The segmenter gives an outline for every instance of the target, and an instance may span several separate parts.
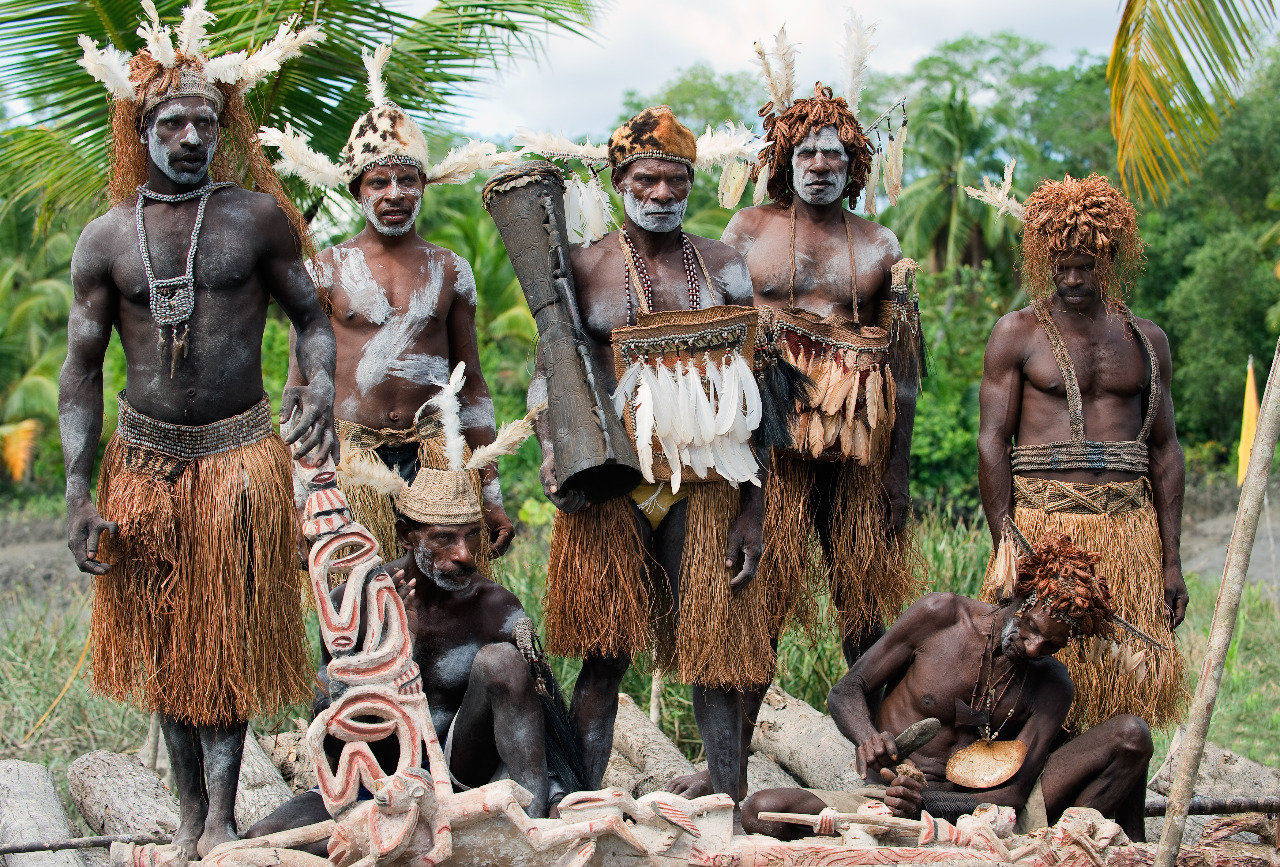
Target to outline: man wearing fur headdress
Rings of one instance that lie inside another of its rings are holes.
[[[1002,317],[987,343],[980,395],[980,493],[995,545],[1002,553],[1008,546],[997,530],[1010,515],[1034,542],[1063,532],[1103,554],[1099,569],[1110,577],[1117,613],[1156,637],[1167,648],[1114,655],[1094,644],[1083,657],[1066,657],[1078,694],[1068,725],[1080,731],[1121,712],[1137,714],[1158,728],[1176,722],[1184,705],[1183,664],[1171,630],[1183,620],[1188,597],[1180,566],[1179,542],[1185,463],[1176,435],[1170,390],[1172,369],[1168,340],[1159,326],[1131,315],[1123,300],[1140,270],[1143,254],[1134,207],[1100,175],[1045,182],[1026,200],[1021,272],[1031,306]],[[991,576],[1000,557],[994,557],[985,593],[992,595]]]
[[[914,603],[833,688],[827,702],[838,729],[857,746],[858,768],[888,785],[880,799],[899,816],[917,817],[922,809],[953,822],[985,803],[1015,808],[1019,834],[1056,822],[1068,806],[1090,807],[1120,823],[1132,840],[1143,840],[1146,771],[1153,750],[1149,727],[1139,716],[1118,714],[1082,736],[1066,742],[1062,727],[1072,702],[1073,686],[1065,666],[1052,655],[1072,644],[1128,638],[1115,618],[1108,580],[1095,571],[1100,555],[1082,550],[1066,536],[1051,536],[1020,557],[994,605],[950,593],[931,593]],[[806,827],[759,820],[760,812],[853,812],[869,793],[774,789],[757,792],[744,806],[745,829],[787,839],[811,833]],[[936,735],[909,755],[900,754],[899,744],[908,727],[929,716],[942,723]]]
[[[790,448],[774,448],[775,466],[766,495],[766,526],[761,578],[789,599],[804,595],[806,575],[818,573],[831,596],[848,665],[884,632],[883,617],[893,618],[921,589],[913,571],[908,482],[909,458],[920,370],[918,313],[911,298],[895,303],[894,278],[905,280],[914,263],[904,259],[893,232],[846,209],[869,183],[874,198],[873,148],[846,101],[818,82],[811,97],[792,100],[782,92],[762,110],[767,141],[758,158],[760,178],[773,202],[738,211],[721,238],[742,254],[751,272],[756,303],[774,312],[771,351],[781,364],[794,364],[814,381],[813,393],[792,430]],[[810,563],[810,550],[821,550],[822,564]],[[796,613],[802,621],[813,615],[802,606]],[[819,548],[809,547],[815,532]]]
[[[82,35],[83,65],[112,91],[111,210],[85,227],[72,262],[74,298],[68,324],[68,353],[60,378],[59,411],[66,468],[69,545],[81,570],[96,576],[93,616],[93,685],[97,692],[160,714],[182,808],[174,843],[190,859],[237,835],[233,814],[246,721],[306,698],[308,657],[294,547],[297,530],[288,449],[275,432],[261,374],[261,348],[268,303],[277,302],[297,329],[296,357],[310,384],[285,390],[281,417],[299,451],[321,458],[332,451],[334,339],[301,258],[310,243],[305,225],[258,147],[243,93],[320,34],[311,28],[294,34],[289,24],[255,53],[206,57],[204,4],[188,6],[175,43],[148,2],[149,21],[138,30],[148,45],[131,59]],[[103,459],[95,508],[89,492],[103,416],[102,366],[113,326],[118,330],[126,358],[126,389],[118,395],[119,419]],[[236,184],[240,167],[247,168],[258,193]]]
[[[344,460],[372,455],[410,481],[421,465],[442,467],[439,418],[418,416],[417,409],[439,390],[454,366],[465,361],[470,371],[462,396],[462,420],[469,446],[475,448],[494,441],[494,411],[487,384],[480,370],[475,320],[477,297],[471,266],[459,255],[423,240],[415,226],[427,183],[462,183],[478,168],[493,165],[493,146],[475,142],[437,168],[430,165],[426,140],[413,118],[386,98],[382,71],[392,49],[385,44],[365,58],[373,107],[356,121],[337,166],[310,150],[304,138],[289,131],[263,130],[263,141],[280,149],[279,172],[298,175],[316,187],[346,188],[364,211],[365,227],[355,237],[320,252],[310,266],[337,338],[336,423]],[[394,506],[388,497],[346,478],[341,476],[355,519],[372,531],[389,557],[400,553]],[[513,526],[505,513],[495,464],[482,473],[487,534],[480,554],[482,571],[487,574],[489,555],[504,553],[513,536]],[[306,381],[296,363],[290,370],[290,384]]]
[[[657,644],[657,665],[693,687],[693,704],[708,756],[712,786],[738,800],[745,794],[746,743],[741,739],[742,690],[768,680],[775,662],[754,577],[761,545],[761,495],[757,485],[698,479],[706,474],[686,469],[681,483],[677,455],[671,481],[660,480],[601,503],[589,503],[580,493],[556,488],[557,436],[544,419],[535,427],[545,455],[541,475],[546,494],[557,507],[544,606],[550,652],[584,658],[573,696],[573,712],[581,734],[588,786],[598,787],[609,758],[619,685],[635,653]],[[751,305],[750,279],[741,257],[726,244],[686,234],[681,228],[697,158],[695,138],[665,105],[644,110],[613,133],[607,150],[613,185],[626,207],[623,227],[589,246],[572,248],[572,266],[578,306],[603,393],[617,388],[614,345],[621,329],[635,325],[652,311],[709,311],[721,305]],[[533,405],[546,399],[542,356],[528,398]]]

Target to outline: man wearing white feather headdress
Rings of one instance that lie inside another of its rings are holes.
[[[178,786],[181,814],[174,842],[189,859],[235,837],[234,810],[246,721],[306,697],[308,656],[294,546],[297,528],[291,493],[289,452],[274,429],[261,374],[261,348],[268,303],[276,300],[297,329],[296,358],[311,384],[285,391],[282,414],[300,451],[321,459],[332,451],[334,339],[301,258],[309,243],[306,227],[261,152],[244,104],[244,92],[320,35],[312,28],[294,33],[290,22],[256,52],[207,56],[205,27],[213,17],[195,0],[174,32],[161,25],[154,5],[146,0],[142,49],[131,58],[82,36],[83,66],[111,89],[113,134],[109,192],[115,208],[86,226],[76,246],[72,268],[74,299],[68,323],[68,351],[60,382],[60,421],[66,465],[69,545],[81,569],[96,576],[93,618],[93,681],[96,691],[159,714]],[[119,395],[119,421],[102,460],[96,509],[89,488],[102,425],[102,366],[113,326],[119,332],[126,359],[126,390]],[[239,168],[247,168],[258,193],[239,187]]]
[[[905,259],[891,230],[855,215],[845,207],[865,191],[873,202],[880,158],[855,115],[870,30],[853,15],[850,26],[850,92],[847,100],[818,82],[810,98],[794,98],[794,48],[780,30],[772,53],[756,46],[772,101],[761,109],[767,136],[757,164],[757,203],[766,191],[773,201],[737,212],[721,238],[745,256],[769,339],[767,374],[796,366],[815,386],[791,427],[790,448],[774,449],[775,467],[766,496],[765,548],[760,574],[788,595],[783,608],[805,597],[805,576],[819,574],[835,602],[846,661],[850,664],[883,632],[882,616],[894,617],[921,589],[913,572],[909,531],[908,466],[920,366],[918,312],[908,287],[915,264]],[[816,531],[824,563],[811,569],[809,540]],[[815,617],[816,607],[802,604],[792,614],[803,623]]]
[[[573,247],[571,259],[577,304],[601,389],[614,393],[614,409],[624,416],[648,483],[598,504],[556,486],[557,434],[544,419],[537,427],[544,454],[542,476],[545,493],[558,506],[544,606],[551,652],[584,658],[572,705],[581,735],[588,787],[598,787],[608,760],[620,684],[634,654],[656,645],[657,665],[693,686],[693,701],[716,789],[739,799],[745,795],[746,745],[741,736],[742,690],[770,676],[775,663],[754,578],[760,548],[761,474],[750,444],[761,406],[750,364],[755,319],[748,272],[740,257],[725,244],[687,234],[680,228],[698,157],[694,135],[664,105],[642,111],[614,133],[607,148],[613,186],[624,197],[624,226],[587,247]],[[544,357],[529,391],[531,402],[544,399]],[[688,438],[662,425],[702,426],[706,436]],[[737,348],[711,347],[725,335],[741,333]],[[662,323],[679,323],[685,330],[661,337]],[[721,412],[716,414],[705,390],[709,380],[723,387],[710,393]]]
[[[488,388],[480,370],[475,321],[476,287],[470,264],[453,252],[425,241],[414,228],[427,184],[464,183],[478,170],[508,163],[515,155],[500,154],[487,142],[473,142],[450,153],[439,165],[430,165],[426,140],[415,121],[387,98],[382,72],[392,47],[385,44],[365,56],[372,107],[357,120],[336,166],[309,148],[306,139],[290,130],[262,129],[261,141],[280,150],[277,171],[298,176],[315,187],[346,188],[361,206],[367,223],[354,238],[318,253],[311,270],[327,307],[337,340],[336,402],[337,428],[345,456],[376,456],[410,481],[420,466],[441,466],[440,427],[436,416],[416,417],[414,412],[441,387],[453,366],[464,361],[472,372],[462,392],[462,417],[468,443],[475,448],[494,440],[494,411]],[[340,477],[356,519],[370,530],[388,553],[398,552],[394,504],[386,497]],[[487,574],[490,554],[503,554],[513,537],[513,525],[504,512],[497,469],[495,465],[484,468],[485,518],[489,533],[480,555],[482,571]],[[296,364],[290,369],[290,383],[304,381]]]

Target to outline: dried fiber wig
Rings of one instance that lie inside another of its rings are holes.
[[[827,126],[833,126],[849,158],[848,178],[840,198],[856,199],[865,185],[871,166],[873,149],[867,136],[843,97],[833,97],[833,90],[818,81],[812,98],[796,100],[779,114],[775,114],[775,104],[771,101],[760,110],[766,132],[766,143],[760,152],[756,166],[770,165],[767,187],[769,197],[782,206],[791,206],[794,190],[792,159],[795,148],[811,133]],[[757,180],[760,169],[753,169],[752,178]]]
[[[1028,599],[1032,596],[1054,616],[1070,622],[1073,635],[1109,637],[1113,634],[1113,614],[1111,594],[1106,578],[1096,574],[1095,567],[1102,555],[1085,551],[1074,544],[1068,535],[1060,535],[1056,538],[1047,539],[1035,548],[1032,554],[1020,557],[1014,589],[1015,596]]]
[[[1087,253],[1096,257],[1095,275],[1104,298],[1109,304],[1121,303],[1142,271],[1144,245],[1139,234],[1135,207],[1105,177],[1094,173],[1081,180],[1066,176],[1063,181],[1046,180],[1026,199],[1020,271],[1026,292],[1033,299],[1046,298],[1055,291],[1054,269],[1058,261],[1076,253]]]

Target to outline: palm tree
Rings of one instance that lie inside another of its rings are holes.
[[[250,107],[262,123],[281,127],[286,121],[309,135],[316,150],[336,156],[356,118],[367,108],[361,49],[393,39],[397,58],[385,70],[388,95],[425,119],[451,117],[453,100],[484,69],[514,55],[538,51],[541,37],[553,27],[578,33],[590,24],[597,0],[440,0],[422,17],[407,16],[379,0],[212,0],[207,5],[217,17],[218,52],[256,47],[274,35],[278,25],[294,14],[323,27],[327,39],[287,64],[279,74],[250,93]],[[0,176],[20,179],[18,194],[40,193],[44,219],[61,209],[93,201],[103,190],[108,147],[107,102],[103,89],[75,63],[82,54],[75,41],[81,33],[131,53],[143,44],[135,32],[141,10],[137,0],[8,0],[0,16],[0,85],[9,99],[24,100],[35,123],[12,130],[0,145]],[[156,0],[162,18],[176,20],[186,0]]]
[[[1259,36],[1276,21],[1275,0],[1126,0],[1106,73],[1111,91],[1112,129],[1118,145],[1118,165],[1125,188],[1141,198],[1162,198],[1168,193],[1171,175],[1185,178],[1195,167],[1206,146],[1218,136],[1220,114],[1231,107],[1235,89],[1239,86],[1260,44]]]

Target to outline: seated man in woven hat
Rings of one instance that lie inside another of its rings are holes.
[[[412,485],[398,485],[396,532],[406,554],[382,566],[394,579],[404,604],[412,643],[412,657],[419,669],[432,720],[457,789],[473,788],[498,779],[513,779],[534,796],[526,811],[531,817],[546,817],[550,805],[568,793],[582,788],[574,735],[558,685],[542,654],[534,625],[513,593],[478,573],[476,556],[485,530],[478,483],[479,468],[518,447],[531,430],[525,422],[520,436],[506,426],[497,443],[443,469],[421,468]],[[251,837],[304,826],[330,818],[318,789],[298,795],[248,831]],[[398,478],[366,457],[356,471],[383,490],[395,489]],[[398,746],[394,737],[370,745],[380,765],[390,773],[396,766]],[[317,715],[329,705],[328,655],[325,651],[314,710]],[[342,744],[327,737],[326,752],[335,767]],[[330,595],[339,610],[347,584],[341,584]],[[462,454],[462,437],[456,432],[445,439]],[[325,856],[324,840],[307,849]],[[456,418],[456,406],[441,415]],[[446,386],[445,398],[457,389]]]
[[[296,174],[316,187],[346,188],[365,214],[365,227],[354,237],[321,251],[309,265],[338,340],[335,385],[336,428],[344,458],[375,457],[410,481],[420,465],[443,467],[439,446],[440,422],[434,415],[416,416],[415,411],[440,388],[458,362],[465,362],[469,373],[462,398],[462,420],[468,444],[474,448],[492,442],[495,434],[494,408],[480,365],[476,329],[477,289],[471,266],[460,255],[422,239],[415,227],[431,168],[426,141],[415,121],[387,97],[382,72],[391,48],[383,44],[366,60],[373,106],[356,121],[337,166],[311,150],[297,133],[267,130],[262,140],[281,150],[280,172]],[[385,495],[348,481],[340,471],[339,479],[355,519],[371,531],[388,557],[398,552],[393,503]],[[484,468],[484,513],[488,533],[479,552],[481,572],[488,574],[488,557],[504,553],[515,532],[504,510],[496,465]],[[473,143],[474,161],[449,156],[450,173],[433,173],[432,182],[461,183],[484,164],[485,143]],[[290,367],[290,385],[305,381],[296,363]]]
[[[748,454],[753,484],[711,480],[704,471],[685,469],[681,483],[678,449],[640,447],[644,467],[671,466],[656,456],[669,451],[677,466],[651,483],[601,503],[590,503],[577,491],[559,491],[555,482],[556,439],[546,420],[536,427],[545,458],[541,473],[545,493],[557,507],[544,606],[550,652],[584,659],[573,697],[573,713],[581,734],[588,787],[599,787],[609,757],[620,684],[634,654],[657,645],[657,666],[692,686],[693,704],[707,754],[713,788],[739,799],[745,794],[746,745],[742,738],[743,689],[769,682],[775,662],[758,587],[752,583],[761,547],[761,497],[755,459]],[[720,305],[753,305],[750,277],[740,256],[725,244],[684,233],[682,223],[694,175],[696,140],[665,105],[643,110],[611,135],[608,152],[612,184],[625,203],[625,224],[592,245],[572,249],[572,266],[578,306],[602,393],[617,389],[614,343],[618,332],[657,311],[711,312]],[[530,404],[547,399],[542,357],[530,390]],[[675,376],[687,376],[694,364],[681,361]]]
[[[833,688],[827,702],[838,729],[857,746],[859,770],[877,772],[889,788],[877,796],[899,816],[916,817],[922,809],[951,821],[985,803],[1015,807],[1022,834],[1056,821],[1068,806],[1089,806],[1120,823],[1131,839],[1142,840],[1147,766],[1153,750],[1149,729],[1140,716],[1117,715],[1064,745],[1063,727],[1075,693],[1066,667],[1051,655],[1076,641],[1098,641],[1121,635],[1151,640],[1114,616],[1107,580],[1094,572],[1099,555],[1085,552],[1063,536],[1045,541],[1010,565],[1002,601],[994,606],[951,593],[931,593],[915,603]],[[808,835],[806,826],[759,820],[760,812],[819,814],[824,810],[851,812],[875,790],[860,793],[783,789],[760,790],[743,807],[745,829],[782,838]],[[909,756],[899,754],[894,734],[929,716],[941,721],[940,733]],[[889,687],[876,715],[868,709],[873,697]]]
[[[997,549],[1004,544],[997,530],[1009,515],[1033,542],[1064,533],[1103,555],[1099,567],[1111,580],[1117,613],[1157,638],[1165,648],[1091,660],[1064,657],[1078,693],[1067,726],[1078,732],[1121,712],[1138,714],[1157,729],[1178,723],[1187,700],[1182,661],[1173,632],[1184,616],[1189,594],[1182,576],[1179,546],[1185,465],[1176,430],[1171,390],[1172,365],[1168,338],[1155,323],[1133,316],[1123,301],[1141,270],[1143,246],[1133,205],[1101,175],[1045,181],[1026,199],[1020,270],[1030,306],[1006,315],[995,325],[986,347],[980,395],[979,476],[983,506]],[[995,598],[990,573],[982,598]]]

